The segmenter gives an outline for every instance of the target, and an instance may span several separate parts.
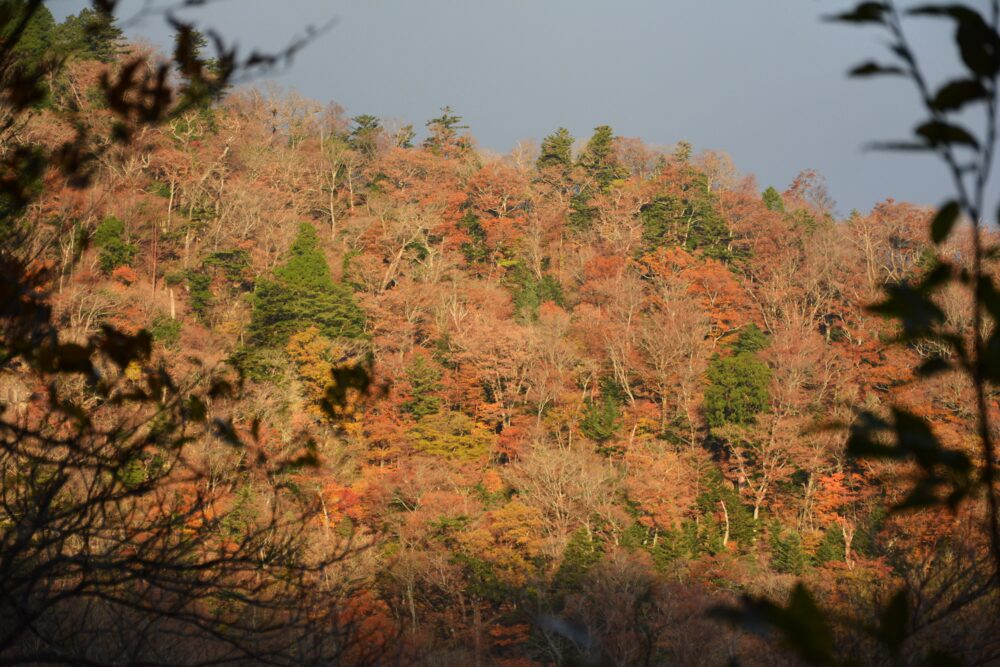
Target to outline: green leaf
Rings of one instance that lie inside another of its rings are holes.
[[[932,222],[931,227],[931,234],[933,242],[938,245],[944,242],[950,234],[959,216],[960,210],[959,204],[953,200],[947,203],[939,209]]]
[[[869,61],[857,66],[848,72],[848,76],[855,77],[863,77],[879,75],[905,75],[907,71],[900,67],[889,65],[883,65],[873,61]]]
[[[933,107],[941,111],[952,111],[957,110],[969,103],[988,97],[988,92],[980,81],[972,79],[950,81],[939,89],[932,103]]]
[[[885,14],[889,8],[885,3],[877,2],[862,2],[851,11],[839,14],[827,16],[825,20],[832,21],[854,23],[883,23]]]
[[[915,133],[924,138],[932,145],[952,144],[965,145],[977,149],[979,145],[975,137],[962,127],[941,121],[930,121],[917,127]]]

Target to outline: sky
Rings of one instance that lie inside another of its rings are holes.
[[[825,176],[839,213],[867,209],[888,197],[923,204],[940,204],[949,192],[946,171],[933,157],[872,152],[862,149],[871,140],[904,139],[920,118],[916,94],[906,81],[893,79],[849,80],[844,73],[858,62],[884,56],[884,38],[872,28],[854,28],[821,21],[824,15],[847,7],[844,2],[807,0],[217,0],[179,14],[204,30],[215,29],[244,49],[277,50],[308,29],[337,21],[275,78],[276,82],[320,102],[336,101],[351,115],[366,113],[411,123],[420,128],[446,104],[463,117],[481,147],[507,153],[521,139],[539,139],[561,125],[585,140],[596,125],[609,124],[619,136],[636,136],[653,145],[670,145],[685,139],[697,150],[713,149],[727,152],[742,172],[756,174],[760,186],[786,187],[800,170],[813,167]],[[945,27],[925,21],[911,25],[916,42],[934,76],[943,76],[952,62]],[[119,11],[129,33],[168,48],[172,38],[161,15],[131,20],[147,0],[122,0]],[[48,0],[57,19],[85,7],[85,0]]]

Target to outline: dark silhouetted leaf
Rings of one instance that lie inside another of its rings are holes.
[[[979,144],[975,137],[965,129],[955,125],[941,121],[930,121],[919,126],[915,129],[915,133],[923,137],[932,145],[957,144],[978,148]]]
[[[935,244],[940,244],[948,238],[960,213],[960,209],[959,204],[955,201],[950,201],[940,208],[933,220],[931,226],[931,233],[932,239]]]
[[[977,80],[968,79],[953,81],[945,84],[937,93],[932,103],[935,108],[941,111],[950,111],[957,110],[969,103],[987,98],[988,93],[984,86]]]
[[[908,626],[910,614],[908,597],[905,590],[900,590],[893,596],[882,615],[879,631],[880,638],[885,643],[891,654],[895,657],[899,656],[902,646],[908,635]]]
[[[853,10],[839,14],[827,16],[825,20],[852,23],[883,23],[885,15],[888,10],[888,6],[884,3],[878,2],[863,2],[856,6]]]
[[[883,65],[873,61],[869,61],[858,66],[849,71],[848,75],[854,77],[863,77],[879,75],[905,75],[906,71],[901,67],[889,65]]]
[[[941,357],[934,356],[925,361],[917,368],[916,373],[921,377],[932,377],[948,371],[953,368],[951,362]]]

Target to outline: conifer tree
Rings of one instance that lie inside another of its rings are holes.
[[[250,343],[263,347],[283,347],[291,334],[311,326],[317,327],[321,334],[329,338],[363,338],[364,315],[348,287],[333,280],[325,258],[319,246],[317,232],[311,224],[303,223],[291,248],[286,262],[275,270],[273,279],[260,281],[256,288],[253,317],[249,330]]]
[[[467,125],[461,125],[462,117],[454,114],[448,105],[441,109],[442,115],[428,121],[426,125],[431,134],[424,142],[424,147],[435,154],[450,157],[469,149],[467,141],[458,135],[459,130],[468,129]]]
[[[428,415],[436,414],[440,411],[441,403],[441,398],[435,394],[441,390],[440,380],[442,375],[435,366],[428,362],[423,355],[418,355],[405,371],[410,385],[411,398],[402,404],[402,409],[412,415],[418,420]]]
[[[769,389],[771,380],[771,371],[765,363],[749,352],[740,352],[734,355],[726,357],[716,357],[709,366],[707,373],[709,384],[705,391],[705,417],[710,427],[718,427],[727,424],[750,424],[755,422],[757,414],[767,409],[770,401]]]
[[[125,227],[121,220],[113,216],[109,216],[102,221],[95,231],[93,240],[95,245],[100,249],[99,262],[102,272],[109,274],[117,268],[121,266],[131,265],[137,252],[137,247],[126,240]]]
[[[15,60],[30,70],[37,70],[43,66],[43,61],[51,50],[56,23],[50,11],[43,3],[35,8],[20,37],[12,49]],[[28,2],[24,0],[0,0],[0,11],[3,17],[11,17],[0,23],[0,42],[6,41],[13,30],[20,23],[25,12],[29,10]]]
[[[542,170],[553,167],[559,167],[565,174],[572,166],[572,149],[574,138],[567,129],[561,127],[543,139],[539,156],[536,163],[537,169]]]
[[[104,62],[111,62],[122,52],[124,35],[113,14],[86,7],[77,14],[68,17],[55,29],[54,40],[56,51],[82,59]]]
[[[378,136],[383,130],[381,123],[377,117],[369,114],[364,114],[351,118],[355,125],[351,131],[348,138],[348,142],[351,147],[367,157],[373,157],[377,150],[377,144]]]
[[[627,177],[627,171],[618,163],[614,153],[614,136],[611,127],[606,125],[596,127],[593,135],[587,144],[579,159],[579,164],[599,185],[602,190],[606,190],[613,181]]]
[[[784,204],[782,196],[773,186],[769,186],[762,194],[762,199],[766,207],[771,211],[784,212]]]

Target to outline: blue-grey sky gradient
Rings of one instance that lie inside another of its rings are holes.
[[[820,21],[823,14],[845,8],[848,3],[810,0],[308,0],[221,0],[183,14],[204,29],[214,28],[247,49],[277,50],[307,27],[337,18],[337,25],[303,52],[277,82],[319,102],[337,101],[352,115],[366,113],[405,120],[420,128],[446,104],[462,115],[481,146],[505,153],[521,138],[539,139],[561,125],[585,139],[598,124],[610,124],[619,135],[640,137],[651,145],[669,145],[683,139],[700,149],[726,150],[741,170],[755,174],[761,186],[785,187],[802,168],[817,168],[826,178],[841,215],[854,208],[865,210],[886,197],[937,205],[949,192],[946,172],[934,157],[866,152],[861,147],[870,140],[904,138],[919,118],[916,97],[906,80],[849,81],[844,73],[857,62],[884,56],[883,37],[874,30],[845,27]],[[936,75],[943,75],[949,62],[947,25],[926,21],[912,26],[916,40]],[[167,48],[172,40],[163,19],[151,16],[128,30]],[[50,0],[49,6],[59,18],[84,6],[83,0]],[[143,0],[122,0],[121,16],[133,15]]]

